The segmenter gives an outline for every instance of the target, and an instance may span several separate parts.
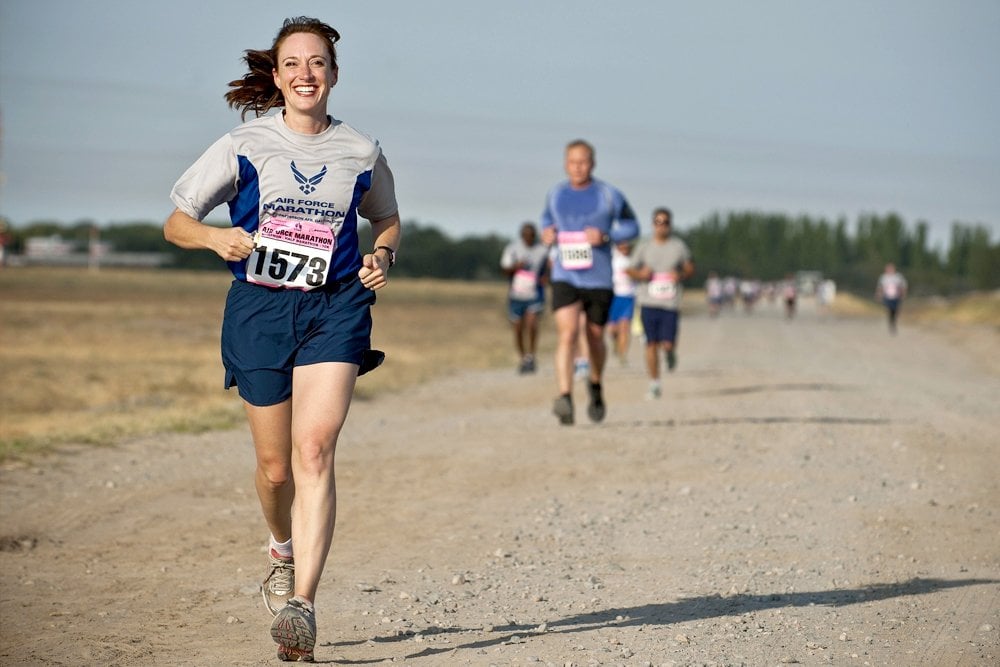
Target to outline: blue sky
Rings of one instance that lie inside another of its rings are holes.
[[[172,209],[167,196],[175,180],[207,146],[241,120],[223,101],[227,81],[241,76],[243,50],[268,47],[285,15],[314,15],[339,28],[341,75],[331,98],[331,113],[379,139],[393,169],[403,218],[437,226],[455,236],[496,232],[513,237],[521,221],[538,218],[547,189],[562,177],[562,148],[571,138],[584,137],[597,146],[597,175],[622,189],[645,224],[655,206],[670,205],[681,230],[715,211],[756,210],[855,220],[860,213],[898,212],[911,225],[922,219],[930,224],[934,241],[945,243],[952,221],[984,225],[1000,236],[1000,2],[989,0],[780,1],[776,0],[684,2],[645,0],[618,2],[511,0],[501,3],[452,0],[345,2],[312,0],[294,3],[225,0],[152,3],[117,0],[6,0],[0,4],[0,112],[2,119],[0,214],[19,225],[35,220],[162,221]]]

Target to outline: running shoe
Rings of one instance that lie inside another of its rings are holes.
[[[572,425],[574,422],[574,413],[572,401],[570,397],[565,395],[557,398],[554,403],[553,412],[559,419],[560,423],[564,425]]]
[[[588,388],[589,388],[590,402],[588,406],[588,417],[594,422],[599,422],[604,419],[606,410],[602,395],[602,389],[600,384],[594,383],[589,383]]]
[[[518,370],[520,374],[527,374],[534,373],[536,369],[534,357],[531,355],[526,355],[522,360]]]
[[[293,661],[314,662],[313,650],[315,645],[316,631],[315,611],[313,605],[302,597],[292,597],[284,607],[276,615],[271,625],[270,631],[273,641],[278,644],[277,658],[282,661]]]
[[[652,400],[659,399],[662,393],[661,384],[657,381],[651,381],[649,387],[647,394],[647,399]]]
[[[283,558],[276,555],[274,551],[269,549],[267,574],[261,586],[261,590],[265,605],[272,616],[277,615],[280,609],[286,605],[294,592],[294,562],[292,558]]]
[[[667,365],[669,371],[673,371],[675,369],[677,362],[676,352],[672,349],[667,351],[666,355]]]

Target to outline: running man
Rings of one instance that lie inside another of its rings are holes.
[[[781,296],[784,304],[786,319],[790,320],[795,316],[797,298],[798,292],[795,277],[791,274],[787,274],[784,281],[781,284]]]
[[[627,241],[616,244],[612,252],[613,296],[609,313],[609,321],[608,328],[615,347],[615,351],[621,365],[626,367],[631,335],[631,329],[634,312],[636,285],[634,280],[628,275],[627,270],[631,261],[632,243]]]
[[[521,225],[519,240],[510,242],[503,250],[500,262],[501,268],[510,281],[508,296],[508,318],[512,324],[516,347],[520,360],[518,370],[520,374],[534,373],[536,369],[535,357],[537,345],[539,318],[544,306],[544,293],[543,282],[548,262],[548,249],[538,242],[538,232],[533,222],[526,222]]]
[[[714,318],[718,316],[725,297],[723,289],[723,283],[716,271],[710,271],[705,285],[706,298],[708,305],[710,317]]]
[[[898,311],[902,301],[907,296],[908,285],[906,280],[902,274],[898,273],[894,264],[890,262],[886,264],[884,272],[880,277],[877,284],[875,298],[882,301],[887,310],[889,330],[891,334],[895,335],[897,330],[897,321]]]
[[[606,411],[601,384],[606,355],[603,335],[613,294],[611,259],[611,245],[634,239],[640,234],[638,222],[623,194],[612,186],[593,177],[595,154],[593,147],[584,140],[574,140],[566,146],[563,165],[568,178],[550,190],[542,217],[542,243],[557,247],[551,275],[552,308],[558,336],[555,358],[556,376],[559,394],[552,409],[562,425],[574,424],[574,408],[572,399],[573,355],[583,312],[589,359],[588,392],[589,396],[588,415],[593,422],[603,421]]]
[[[664,350],[668,371],[674,371],[677,361],[676,353],[682,295],[682,281],[692,276],[695,270],[687,244],[671,234],[672,214],[668,208],[657,208],[653,215],[653,235],[651,239],[640,243],[634,252],[629,274],[640,283],[637,295],[646,341],[645,356],[650,383],[647,397],[652,399],[659,398],[662,391],[660,379],[659,351]]]

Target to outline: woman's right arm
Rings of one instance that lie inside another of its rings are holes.
[[[239,261],[249,256],[253,249],[253,237],[240,227],[219,228],[205,224],[175,208],[164,224],[164,236],[167,241],[185,249],[210,249],[226,261]]]

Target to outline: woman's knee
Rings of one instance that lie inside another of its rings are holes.
[[[274,489],[278,489],[290,483],[292,479],[292,475],[290,461],[277,459],[258,459],[257,464],[258,477]]]
[[[332,468],[339,429],[335,434],[309,435],[297,440],[294,446],[303,472],[310,474],[320,474]]]

